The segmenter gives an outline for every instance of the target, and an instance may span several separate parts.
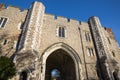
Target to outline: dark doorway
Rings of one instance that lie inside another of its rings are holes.
[[[59,49],[55,51],[50,55],[49,56],[46,61],[46,67],[45,80],[52,80],[51,71],[55,69],[57,69],[59,72],[60,73],[58,78],[55,80],[76,80],[75,65],[73,60],[69,55],[68,53],[61,49]]]
[[[117,72],[114,71],[113,74],[114,80],[119,80],[117,76]]]
[[[27,80],[27,73],[28,72],[24,71],[22,72],[21,72],[20,76],[20,80]]]

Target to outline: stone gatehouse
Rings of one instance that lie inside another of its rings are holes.
[[[1,56],[4,55],[10,57],[12,57],[16,65],[17,71],[16,76],[11,80],[52,80],[52,74],[51,74],[53,70],[57,70],[59,73],[58,79],[56,80],[116,80],[120,79],[120,71],[119,73],[120,65],[120,49],[114,35],[112,31],[112,29],[108,28],[102,26],[98,17],[94,16],[90,17],[87,22],[78,21],[73,19],[68,19],[64,17],[56,16],[50,14],[46,14],[45,11],[45,6],[40,2],[36,1],[31,5],[30,9],[21,11],[18,7],[8,6],[6,9],[2,3],[0,6],[0,34],[1,38],[0,40],[2,47],[2,52]]]

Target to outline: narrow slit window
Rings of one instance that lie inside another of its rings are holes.
[[[59,30],[59,37],[61,37],[61,31],[62,33],[61,28],[60,26],[58,32]]]
[[[86,41],[88,41],[87,34],[85,31],[85,37]]]
[[[3,19],[4,18],[0,17],[0,26],[2,23]]]
[[[88,41],[89,43],[90,39],[90,36],[88,32],[85,32],[85,37],[87,42]]]
[[[3,45],[6,45],[7,44],[7,40],[6,39],[3,41]]]
[[[115,54],[112,50],[112,56],[115,57]]]
[[[65,31],[63,27],[62,28],[62,37],[65,37]]]
[[[109,43],[110,45],[111,43],[111,42],[109,38],[107,38]]]

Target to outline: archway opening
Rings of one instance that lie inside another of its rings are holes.
[[[20,80],[27,80],[27,73],[28,72],[24,71],[22,72],[21,72],[20,76]]]
[[[75,64],[71,56],[65,51],[61,49],[59,49],[51,53],[48,57],[46,61],[46,67],[45,76],[45,80],[52,80],[52,77],[51,72],[55,69],[59,71],[59,76],[55,78],[57,79],[55,80],[76,80],[76,79]]]

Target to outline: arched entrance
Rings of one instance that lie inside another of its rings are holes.
[[[73,60],[68,54],[68,53],[61,49],[59,49],[55,51],[50,55],[49,56],[47,59],[46,64],[45,79],[46,80],[51,80],[52,76],[51,75],[51,71],[54,69],[58,69],[60,73],[60,74],[57,79],[58,80],[76,80],[75,65]]]
[[[59,43],[55,44],[51,46],[47,49],[46,49],[41,58],[42,63],[41,68],[41,80],[51,80],[52,76],[51,75],[51,71],[55,69],[56,69],[60,72],[60,76],[56,79],[59,80],[80,80],[80,62],[81,62],[79,57],[77,53],[69,46],[63,43]]]

